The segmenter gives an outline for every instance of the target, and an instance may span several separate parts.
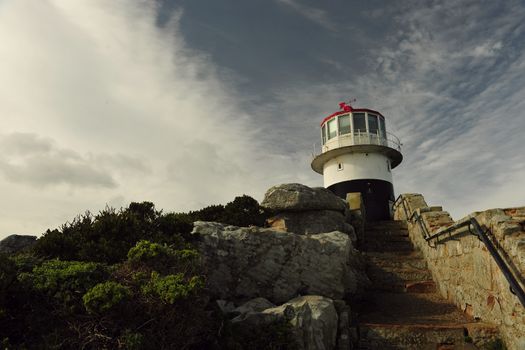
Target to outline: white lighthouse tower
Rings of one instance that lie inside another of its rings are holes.
[[[391,208],[395,199],[394,194],[391,170],[400,164],[403,158],[401,152],[399,139],[386,131],[385,117],[377,111],[364,108],[355,108],[343,102],[339,104],[341,110],[330,115],[323,120],[321,124],[322,143],[320,150],[315,154],[311,165],[313,170],[324,176],[324,186],[342,198],[346,198],[347,193],[360,192],[365,206],[367,221],[387,220],[391,218]]]

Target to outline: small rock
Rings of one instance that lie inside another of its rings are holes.
[[[250,312],[260,312],[266,309],[272,308],[276,306],[275,305],[266,299],[261,297],[259,297],[249,300],[249,301],[234,309],[234,312],[239,312],[237,313],[242,314]]]
[[[284,304],[277,307],[267,309],[261,312],[252,312],[240,316],[231,321],[239,327],[257,327],[281,320],[285,320],[290,324],[293,337],[298,349],[311,350],[330,350],[335,349],[338,326],[338,316],[332,300],[324,297],[313,295],[307,295],[292,299]]]
[[[219,299],[220,300],[216,300],[216,303],[219,308],[224,315],[226,315],[234,313],[235,307],[235,305],[230,301]]]
[[[313,350],[330,350],[335,348],[338,324],[338,316],[332,300],[331,299],[313,295],[308,295],[296,298],[285,303],[293,308],[294,315],[290,321],[293,327],[297,343],[300,349]]]

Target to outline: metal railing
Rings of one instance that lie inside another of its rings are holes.
[[[376,133],[371,133],[358,131],[352,133],[340,134],[328,140],[322,145],[316,142],[313,146],[313,157],[330,150],[346,146],[361,145],[377,145],[384,146],[401,151],[402,142],[393,134],[388,132],[384,135],[380,134],[379,131]]]
[[[431,235],[421,215],[415,209],[411,215],[405,201],[407,200],[401,194],[394,203],[394,210],[400,205],[402,205],[406,220],[412,222],[416,221],[421,229],[424,239],[431,247],[435,248],[437,244],[443,243],[452,239],[456,239],[465,234],[473,235],[482,241],[490,254],[509,284],[511,293],[515,294],[524,308],[525,306],[525,291],[520,284],[514,274],[511,268],[499,252],[489,235],[490,229],[483,230],[476,218],[472,217],[458,222]]]

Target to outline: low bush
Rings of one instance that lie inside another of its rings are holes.
[[[175,250],[169,247],[165,244],[161,244],[152,242],[145,240],[140,240],[137,244],[128,251],[127,255],[128,261],[134,264],[144,264],[149,265],[154,263],[163,265],[168,264],[176,259],[176,255]]]
[[[103,265],[96,263],[88,262],[50,260],[39,266],[34,267],[32,273],[24,273],[20,274],[22,280],[28,283],[31,288],[63,301],[74,299],[74,295],[82,294],[108,276],[107,272]]]
[[[101,314],[119,307],[124,302],[130,298],[132,294],[130,289],[116,282],[108,281],[96,285],[87,292],[82,298],[84,306],[88,312],[94,314],[96,313]]]
[[[71,223],[67,223],[58,229],[47,231],[36,243],[33,249],[36,255],[48,258],[57,258],[63,260],[72,260],[91,261],[112,264],[126,260],[128,250],[141,240],[146,240],[176,246],[184,246],[191,231],[192,225],[187,216],[171,214],[164,215],[161,211],[157,211],[152,203],[148,202],[141,203],[131,203],[128,208],[117,210],[108,207],[95,216],[88,212],[75,218]]]
[[[150,281],[142,287],[142,291],[146,296],[150,296],[158,298],[164,303],[173,304],[177,301],[188,298],[190,296],[195,295],[203,288],[204,284],[203,279],[198,276],[193,276],[187,280],[184,276],[184,274],[180,273],[173,275],[169,275],[162,277],[156,272],[152,272]]]

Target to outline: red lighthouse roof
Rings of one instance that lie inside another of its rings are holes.
[[[339,115],[356,112],[367,112],[376,114],[382,116],[384,119],[384,116],[379,112],[371,109],[363,108],[354,108],[346,103],[342,101],[339,105],[341,109],[341,110],[334,113],[330,115],[323,119],[322,123],[321,121],[321,126],[326,123],[326,122]]]

